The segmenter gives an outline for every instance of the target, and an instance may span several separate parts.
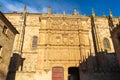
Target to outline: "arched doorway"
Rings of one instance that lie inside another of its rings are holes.
[[[69,69],[68,67],[68,71],[69,77],[68,75],[68,80],[80,80],[79,69],[78,67],[70,67]]]

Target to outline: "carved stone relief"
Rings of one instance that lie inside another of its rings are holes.
[[[71,45],[75,45],[79,44],[79,39],[78,34],[74,33],[66,33],[62,32],[60,33],[51,33],[50,40],[50,44],[58,45],[62,44],[63,45],[67,44]]]
[[[75,19],[52,19],[48,20],[48,21],[50,28],[50,29],[54,29],[65,30],[74,30],[78,29],[78,23],[77,19],[73,20]]]
[[[23,67],[23,71],[35,71],[37,58],[36,55],[32,54],[24,54],[25,59]],[[34,55],[34,56],[33,57],[33,55]]]

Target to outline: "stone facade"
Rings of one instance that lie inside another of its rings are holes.
[[[9,65],[12,52],[12,49],[14,41],[15,35],[18,33],[11,23],[7,20],[5,16],[0,12],[0,80],[6,80],[7,74],[8,73],[8,69]]]
[[[11,64],[15,65],[17,66],[12,66],[10,67],[9,76],[8,80],[56,80],[72,80],[72,78],[77,79],[84,79],[81,71],[86,72],[85,66],[81,68],[82,63],[86,62],[89,57],[91,56],[95,57],[95,62],[90,59],[89,65],[86,66],[90,68],[89,69],[88,71],[92,69],[94,70],[98,70],[98,67],[94,67],[92,63],[93,62],[97,65],[97,61],[101,64],[102,70],[105,64],[104,61],[107,57],[105,59],[99,57],[102,52],[104,54],[106,50],[108,55],[109,54],[115,53],[112,42],[110,30],[111,29],[110,22],[111,24],[109,17],[104,16],[100,16],[100,17],[95,15],[94,11],[92,11],[92,16],[85,16],[78,14],[77,10],[75,8],[74,10],[74,14],[52,14],[51,10],[52,9],[48,8],[48,14],[32,13],[28,13],[26,12],[26,8],[25,6],[23,13],[5,13],[5,15],[11,22],[16,28],[19,32],[20,34],[17,35],[15,39],[13,51],[14,55],[11,60]],[[113,25],[114,25],[118,24],[119,20],[118,18],[113,18],[115,17],[110,16],[113,20]],[[75,75],[76,74],[80,77],[74,77]],[[110,61],[112,60],[110,59],[106,59]]]

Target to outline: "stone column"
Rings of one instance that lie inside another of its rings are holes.
[[[65,67],[64,70],[64,80],[68,80],[68,67]]]

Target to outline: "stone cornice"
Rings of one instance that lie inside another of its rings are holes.
[[[3,14],[3,13],[0,12],[0,18],[4,23],[5,24],[6,24],[9,29],[15,34],[18,34],[19,33],[8,20]]]

